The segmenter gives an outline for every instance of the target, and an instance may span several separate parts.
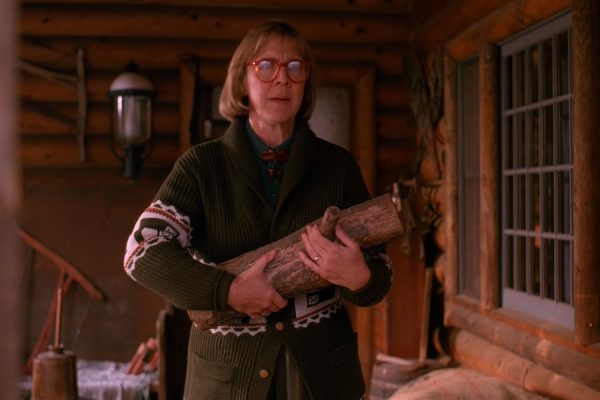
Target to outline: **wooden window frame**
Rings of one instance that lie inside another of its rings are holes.
[[[481,223],[491,223],[496,229],[482,229],[481,246],[487,253],[481,263],[482,295],[480,301],[460,294],[458,282],[458,194],[459,186],[457,126],[457,64],[473,54],[456,52],[464,47],[464,42],[456,40],[447,49],[444,68],[444,103],[446,128],[449,133],[445,144],[446,162],[445,188],[447,203],[446,223],[445,280],[444,324],[456,332],[467,331],[521,357],[525,360],[538,364],[550,353],[562,354],[559,360],[542,362],[546,368],[591,387],[595,387],[596,382],[585,374],[575,370],[577,365],[597,366],[600,355],[600,319],[595,312],[600,290],[597,256],[590,253],[590,241],[576,240],[584,233],[599,232],[599,228],[587,220],[598,213],[598,207],[577,208],[577,203],[590,199],[600,189],[584,181],[600,175],[600,166],[584,162],[584,157],[575,157],[573,166],[575,191],[573,202],[576,206],[573,223],[575,239],[574,258],[577,266],[574,278],[574,292],[575,326],[571,330],[518,312],[498,308],[498,262],[499,248],[489,247],[499,230],[499,221],[493,213]],[[596,116],[597,92],[588,89],[590,77],[598,67],[586,56],[600,45],[599,41],[585,42],[577,39],[577,35],[586,35],[595,24],[594,13],[590,13],[583,0],[579,6],[578,17],[573,16],[573,70],[581,69],[586,75],[574,74],[574,88],[584,86],[586,90],[574,91],[573,100],[576,105],[573,116],[574,131],[573,144],[575,154],[587,155],[589,160],[598,148]],[[492,157],[482,167],[483,178],[489,175],[496,177],[496,187],[481,183],[482,203],[488,201],[487,209],[498,207],[498,182],[499,172],[497,155],[498,135],[499,108],[493,101],[499,75],[497,68],[498,49],[495,44],[482,39],[487,36],[483,32],[479,35],[480,81],[480,102],[486,106],[480,109],[481,125],[489,130],[482,130],[480,149],[482,161],[488,154]],[[465,35],[459,39],[469,42],[473,36]],[[584,297],[576,295],[583,289]],[[516,32],[522,27],[514,27]]]

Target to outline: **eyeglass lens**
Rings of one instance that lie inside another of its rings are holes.
[[[270,81],[274,80],[281,66],[285,67],[289,79],[296,82],[306,81],[308,73],[306,63],[300,60],[291,60],[285,63],[277,63],[272,60],[261,60],[254,63],[256,67],[257,76],[264,81]]]

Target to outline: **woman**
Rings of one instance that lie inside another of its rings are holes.
[[[237,310],[248,317],[211,329],[190,328],[185,398],[194,400],[255,399],[359,399],[364,396],[365,387],[358,358],[356,338],[342,300],[361,306],[373,305],[384,297],[390,287],[391,271],[386,255],[379,249],[361,249],[340,227],[336,229],[337,240],[333,243],[321,235],[316,227],[308,226],[302,235],[305,250],[297,254],[305,266],[332,283],[331,287],[285,300],[277,293],[263,274],[263,269],[275,256],[274,250],[265,254],[249,269],[235,277],[211,266],[286,236],[320,217],[328,206],[335,205],[343,209],[367,200],[369,196],[355,160],[348,151],[316,137],[307,124],[315,99],[313,59],[309,46],[291,25],[278,21],[269,21],[250,31],[237,48],[230,63],[220,102],[220,113],[232,122],[221,138],[193,147],[179,159],[151,205],[141,215],[128,241],[124,268],[134,280],[160,294],[182,309],[219,310]]]

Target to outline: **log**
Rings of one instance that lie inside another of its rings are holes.
[[[65,5],[59,6],[35,5],[24,5],[21,15],[21,34],[33,36],[67,36],[116,38],[125,37],[239,40],[252,28],[263,22],[267,17],[262,10],[229,10],[213,8],[200,11],[183,7],[138,7],[116,6],[110,7]],[[412,25],[408,17],[395,15],[352,13],[345,14],[315,13],[284,11],[276,15],[291,23],[312,43],[372,43],[405,44],[412,31]]]
[[[600,197],[600,186],[594,183],[600,179],[600,167],[597,160],[600,143],[597,133],[600,126],[599,100],[597,95],[600,88],[600,78],[595,72],[600,66],[600,29],[598,25],[600,14],[600,7],[597,1],[587,0],[575,0],[573,4],[573,39],[573,101],[577,106],[573,108],[573,126],[574,158],[573,165],[574,205],[573,225],[574,243],[574,285],[575,333],[576,342],[585,345],[600,342],[600,270],[598,266],[600,256],[596,239],[600,233],[598,221],[600,217],[600,210],[593,199]]]
[[[445,165],[444,186],[446,207],[447,211],[444,215],[445,225],[446,245],[444,249],[445,271],[444,289],[445,303],[458,293],[458,246],[459,196],[458,139],[455,133],[458,129],[457,80],[457,64],[447,53],[444,58],[444,116],[441,123],[449,133],[444,140]]]
[[[414,140],[417,130],[416,120],[408,107],[403,107],[392,111],[385,111],[379,110],[377,118],[377,135],[383,139],[395,139]]]
[[[22,73],[19,85],[19,96],[24,100],[42,102],[77,102],[77,91],[73,88],[61,83],[53,82],[46,79],[31,75],[27,73]],[[107,71],[91,70],[88,74],[86,84],[88,96],[88,101],[92,103],[104,103],[108,104],[110,100],[107,93],[113,80],[123,71],[119,69]],[[175,78],[176,74],[174,71],[152,71],[149,73],[142,71],[154,85],[157,92],[157,96],[154,102],[169,103],[178,103],[179,99],[179,80]]]
[[[74,134],[75,128],[69,123],[76,121],[78,111],[76,102],[66,103],[47,102],[42,103],[34,102],[23,102],[20,112],[19,130],[22,135],[29,136],[44,135],[49,136],[69,134]],[[176,128],[179,123],[179,107],[174,103],[154,103],[152,108],[152,135],[162,136],[162,135],[175,137],[177,133]],[[93,103],[88,105],[88,117],[86,127],[86,135],[108,137],[111,133],[110,120],[110,107],[108,103]]]
[[[214,0],[145,0],[133,2],[143,5],[166,6],[164,5],[194,7],[200,11],[204,8],[213,8],[218,5],[226,9],[244,8],[264,10],[298,10],[316,12],[352,12],[389,13],[408,13],[410,9],[409,3],[404,0],[366,1],[362,0],[356,1],[322,0],[304,0],[301,2],[283,2],[279,0],[237,0],[234,2],[222,2]],[[62,0],[60,4],[85,5],[115,5],[115,6],[132,3],[125,0]],[[56,0],[24,0],[22,4],[56,4]]]
[[[431,18],[417,31],[415,39],[416,48],[421,52],[426,52],[434,48],[436,44],[444,41],[458,34],[466,27],[476,23],[497,9],[506,4],[506,0],[490,0],[483,2],[479,0],[461,0],[458,2],[450,2],[444,9],[437,13]]]
[[[528,390],[550,398],[570,400],[590,400],[598,398],[598,393],[596,389],[559,372],[554,371],[520,356],[466,330],[453,328],[449,333],[452,356],[460,364],[474,369],[524,388]]]
[[[88,157],[85,163],[79,160],[79,151],[75,135],[24,137],[20,146],[21,162],[24,168],[70,168],[95,167],[118,168],[119,162],[112,153],[110,149],[108,136],[88,136],[86,147]],[[179,143],[174,135],[159,136],[154,139],[154,148],[151,155],[144,163],[144,167],[171,167],[180,154]]]
[[[402,140],[396,140],[394,141],[388,140],[381,143],[377,151],[377,167],[382,171],[408,171],[412,172],[414,170],[415,146],[412,141]]]
[[[290,298],[302,293],[326,287],[329,283],[305,267],[296,254],[300,251],[305,251],[300,236],[305,227],[281,239],[222,263],[215,267],[237,276],[252,266],[257,259],[269,250],[277,250],[276,256],[265,269],[266,276],[276,290],[285,298]],[[398,237],[404,233],[404,227],[400,220],[390,194],[385,194],[341,211],[334,207],[329,207],[322,218],[314,222],[319,224],[319,229],[332,239],[336,223],[340,225],[348,235],[365,248],[384,243]],[[233,319],[244,317],[236,311],[226,311],[222,312],[199,310],[188,310],[189,317],[199,328],[205,329],[223,324]]]
[[[93,69],[107,70],[121,68],[133,60],[145,70],[163,70],[175,68],[182,57],[194,58],[224,64],[225,68],[221,70],[221,77],[217,82],[210,80],[217,76],[216,65],[213,73],[206,75],[201,70],[201,78],[211,84],[222,83],[226,72],[226,66],[239,42],[238,40],[223,40],[167,39],[120,38],[109,41],[93,37],[83,39],[75,37],[44,38],[36,37],[24,37],[20,44],[19,56],[24,60],[58,70],[72,70],[75,62],[73,58],[75,49],[83,44],[86,50],[86,63]],[[403,69],[403,56],[408,46],[404,44],[359,43],[343,44],[327,44],[311,43],[319,73],[323,69],[322,64],[326,62],[336,63],[337,66],[370,63],[377,67],[378,74],[385,76],[401,76]]]
[[[500,240],[498,229],[500,225],[499,182],[498,176],[500,176],[498,150],[501,144],[499,140],[500,134],[499,96],[497,47],[490,43],[481,43],[479,67],[479,126],[480,138],[479,149],[480,171],[480,229],[481,235],[480,239],[481,253],[480,257],[481,285],[481,307],[486,310],[490,310],[499,306],[500,295],[499,268],[500,250],[499,246]]]
[[[491,43],[498,43],[515,34],[568,8],[571,4],[571,0],[547,0],[543,2],[536,0],[522,0],[507,3],[507,5],[488,15],[472,26],[451,39],[446,44],[447,51],[457,61],[463,60],[477,52],[480,47],[481,37]]]
[[[410,96],[407,85],[402,77],[386,77],[379,80],[378,81],[376,92],[376,104],[379,109],[408,109],[410,101]]]
[[[595,390],[600,392],[600,352],[591,346],[584,348],[579,347],[570,340],[566,340],[562,337],[551,337],[547,330],[540,335],[539,325],[528,328],[521,326],[513,326],[514,320],[499,321],[500,315],[491,314],[487,315],[470,311],[458,305],[451,305],[447,312],[447,325],[466,331],[477,337],[490,342],[508,352],[519,356],[533,363]]]

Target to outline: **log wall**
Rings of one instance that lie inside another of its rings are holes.
[[[284,18],[296,26],[308,39],[314,50],[320,82],[324,85],[349,87],[356,98],[349,103],[368,118],[353,128],[361,132],[374,125],[375,139],[357,136],[352,143],[359,160],[374,158],[374,162],[364,171],[374,194],[382,193],[413,164],[415,123],[408,105],[409,99],[403,76],[403,56],[411,49],[410,38],[414,25],[408,13],[411,2],[405,0],[340,2],[335,0],[309,0],[295,5],[272,0],[226,2],[179,0],[150,0],[133,4],[124,0],[24,0],[21,5],[19,59],[55,72],[74,76],[76,72],[76,52],[79,47],[84,50],[87,99],[88,104],[85,134],[85,161],[81,161],[76,135],[78,108],[77,91],[68,85],[22,72],[18,90],[22,105],[18,122],[21,139],[20,153],[24,169],[24,227],[40,240],[79,267],[107,293],[107,304],[92,303],[87,312],[86,298],[73,294],[72,317],[64,322],[67,348],[79,324],[84,321],[75,349],[80,358],[129,359],[140,341],[154,334],[154,323],[162,304],[161,300],[129,281],[121,271],[122,254],[128,233],[143,207],[150,201],[169,168],[190,142],[181,126],[181,103],[189,101],[185,85],[190,79],[180,72],[186,65],[199,64],[201,84],[210,89],[224,82],[228,61],[239,41],[251,26],[272,17]],[[107,92],[111,82],[132,59],[158,89],[153,108],[154,151],[142,170],[142,178],[135,182],[124,181],[118,170],[119,163],[110,151],[110,108]],[[417,308],[409,307],[399,316],[395,304],[415,304],[420,300],[419,285],[411,285],[418,261],[402,258],[397,264],[395,285],[405,285],[374,310],[357,310],[354,318],[358,326],[363,367],[368,376],[371,360],[377,352],[393,351],[393,355],[409,357],[415,355],[418,335]],[[28,344],[34,341],[40,324],[32,321]],[[33,321],[45,308],[31,309]],[[37,260],[34,269],[46,268],[44,261]],[[404,318],[417,322],[406,328]],[[359,98],[369,91],[367,103]],[[122,327],[126,334],[116,330],[115,326]]]
[[[590,199],[597,197],[597,186],[588,183],[597,181],[598,169],[591,156],[598,151],[597,135],[590,134],[598,127],[598,113],[594,111],[598,81],[594,72],[598,64],[598,5],[596,1],[576,0],[554,0],[543,2],[527,0],[509,1],[479,15],[476,9],[483,10],[487,6],[466,0],[457,3],[472,10],[476,17],[471,24],[455,24],[452,17],[443,9],[432,21],[447,15],[450,21],[447,29],[441,29],[430,21],[423,24],[418,30],[416,42],[421,50],[429,53],[436,39],[444,39],[446,51],[445,124],[447,156],[445,238],[439,242],[446,246],[443,262],[445,277],[445,324],[451,331],[449,349],[459,362],[550,397],[570,399],[599,398],[600,355],[598,321],[599,316],[597,250],[593,249],[597,233],[598,207],[590,206]],[[498,158],[498,43],[573,6],[572,16],[574,137],[575,148],[574,175],[575,244],[574,287],[575,327],[567,329],[513,311],[500,308],[499,281]],[[456,167],[458,150],[455,146],[458,130],[456,122],[458,101],[452,71],[458,63],[476,55],[479,59],[480,82],[481,236],[479,244],[481,250],[481,300],[461,296],[457,290],[458,267],[456,254],[458,243],[456,190],[460,190]]]

